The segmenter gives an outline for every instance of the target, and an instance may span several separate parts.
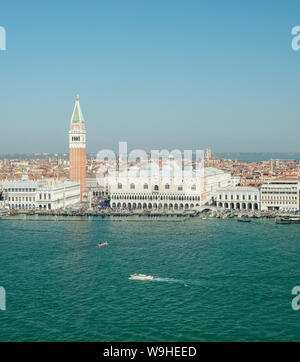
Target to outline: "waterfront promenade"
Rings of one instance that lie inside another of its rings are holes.
[[[145,220],[146,219],[156,220],[161,219],[183,218],[184,219],[194,217],[205,219],[209,217],[222,219],[237,218],[269,218],[288,217],[300,214],[299,213],[272,211],[233,210],[230,210],[213,206],[203,206],[197,210],[165,210],[125,210],[113,210],[108,208],[99,210],[82,210],[78,211],[70,210],[57,211],[39,210],[32,211],[14,210],[3,212],[0,215],[0,220],[6,219],[37,220],[84,220],[90,218],[109,218],[113,220],[120,219],[133,219],[137,220],[141,219]]]

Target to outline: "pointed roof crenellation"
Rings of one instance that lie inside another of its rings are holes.
[[[76,123],[83,123],[84,125],[84,120],[80,105],[79,100],[79,95],[76,95],[76,100],[72,116],[71,120],[71,124]]]

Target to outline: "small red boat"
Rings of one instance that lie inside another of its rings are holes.
[[[106,242],[101,242],[103,243],[99,243],[98,246],[99,247],[106,246],[109,244]]]

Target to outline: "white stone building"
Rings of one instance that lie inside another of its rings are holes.
[[[67,207],[80,201],[80,183],[67,181],[59,183],[51,184],[41,181],[17,180],[8,182],[2,184],[5,203],[10,209],[41,209],[54,210]]]
[[[80,183],[78,182],[65,181],[65,182],[52,185],[45,185],[37,190],[36,203],[36,207],[40,209],[57,210],[55,209],[65,208],[80,202]]]
[[[110,185],[111,198],[110,205],[113,209],[154,209],[159,210],[198,209],[202,204],[211,203],[218,187],[231,185],[231,175],[217,169],[211,168],[205,168],[197,174],[194,172],[187,174],[165,168],[157,170],[153,172],[151,162],[147,167],[141,170],[133,167],[129,169],[127,173],[121,173]]]
[[[101,197],[109,196],[110,192],[110,189],[109,185],[102,186],[98,184],[97,179],[98,178],[87,178],[86,181],[86,190],[84,194],[84,198],[87,200],[90,192],[93,197]]]
[[[35,209],[35,203],[37,188],[42,186],[42,183],[40,182],[24,180],[18,180],[14,181],[5,182],[2,184],[5,203],[10,209]]]
[[[300,206],[299,195],[300,185],[299,180],[295,179],[273,180],[266,183],[261,186],[261,209],[264,210],[294,211],[300,210]]]
[[[4,209],[5,207],[5,203],[3,193],[2,187],[0,185],[0,210]]]
[[[216,203],[218,207],[222,207],[227,209],[238,210],[260,210],[261,206],[260,195],[260,189],[253,187],[248,187],[237,186],[233,187],[218,188],[217,192],[217,198]]]
[[[222,170],[211,167],[205,167],[204,170],[204,188],[205,192],[203,195],[203,203],[213,204],[216,200],[216,194],[218,189],[231,186],[235,186],[239,181],[236,177],[232,177],[230,173],[226,173]]]

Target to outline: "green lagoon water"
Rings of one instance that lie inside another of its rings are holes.
[[[185,221],[132,221],[128,218],[118,222],[102,218],[79,221],[58,221],[0,220],[0,285],[5,287],[7,296],[7,311],[0,311],[0,341],[300,341],[300,312],[291,310],[292,287],[300,284],[300,225],[277,225],[272,221],[255,220],[251,223],[239,223],[235,220],[227,220],[191,218]],[[127,279],[133,273],[142,273],[154,275],[155,281],[146,282]],[[97,248],[97,241],[109,241],[108,247]]]

